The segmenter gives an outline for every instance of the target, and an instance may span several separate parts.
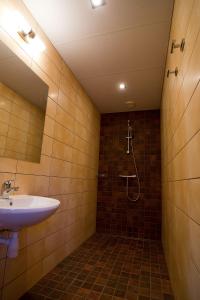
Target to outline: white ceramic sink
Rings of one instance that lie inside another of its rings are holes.
[[[54,213],[61,203],[56,199],[37,196],[25,195],[18,195],[16,196],[11,196],[10,199],[0,199],[0,228],[7,229],[14,231],[17,231],[23,227],[33,225],[40,222],[44,220]]]

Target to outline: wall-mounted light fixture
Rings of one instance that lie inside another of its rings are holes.
[[[20,31],[18,31],[18,33],[24,41],[28,43],[32,41],[31,40],[35,38],[36,34],[35,33],[31,28],[30,31],[26,33],[24,30]]]
[[[37,36],[35,32],[32,28],[31,26],[21,14],[17,11],[6,11],[5,16],[4,16],[6,21],[5,24],[6,30],[7,28],[13,32],[17,32],[22,39],[29,45],[30,45],[31,50],[34,54],[37,53],[44,51],[46,48],[44,44],[41,39]]]
[[[27,43],[30,44],[33,49],[34,51],[34,49],[39,52],[43,52],[46,48],[44,44],[39,37],[37,37],[35,33],[32,29],[27,33],[26,33],[23,31],[18,31],[18,33],[23,40]]]
[[[91,0],[92,8],[95,8],[105,5],[105,0]]]
[[[46,48],[44,44],[41,40],[36,34],[32,28],[25,19],[19,12],[16,12],[16,17],[18,21],[18,29],[17,31],[21,38],[27,43],[31,45],[31,47],[35,48],[36,51],[41,52],[45,50]]]

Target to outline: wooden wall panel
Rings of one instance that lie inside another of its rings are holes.
[[[199,154],[200,150],[200,43],[200,1],[196,0],[192,1],[176,0],[175,3],[166,69],[178,67],[179,72],[177,78],[172,75],[165,79],[164,85],[161,111],[162,115],[162,127],[161,131],[162,143],[162,192],[163,206],[162,213],[163,217],[162,236],[167,262],[176,300],[196,300],[200,299],[200,253],[199,249],[200,233],[200,162]],[[179,41],[185,37],[186,44],[183,53],[176,49],[171,55],[170,50],[172,39]]]
[[[14,179],[16,185],[20,187],[19,193],[23,193],[49,196],[57,198],[62,202],[58,211],[45,222],[25,229],[20,232],[20,247],[19,256],[15,259],[6,259],[6,248],[0,245],[0,298],[7,300],[16,300],[28,289],[59,262],[92,234],[94,233],[96,224],[96,178],[98,163],[99,131],[100,116],[96,108],[70,70],[64,62],[24,5],[21,0],[0,0],[0,39],[13,51],[39,76],[49,85],[49,94],[46,114],[41,163],[37,164],[5,158],[0,158],[0,184],[7,179]],[[5,18],[6,14],[17,9],[28,21],[46,45],[46,50],[37,56],[30,52],[29,48],[18,35],[15,28],[9,27],[9,18]]]

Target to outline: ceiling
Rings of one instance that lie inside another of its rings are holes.
[[[160,107],[161,96],[166,54],[167,49],[173,4],[173,0],[106,0],[106,5],[92,9],[90,0],[22,0],[26,5],[58,51],[84,87],[102,113],[127,111],[132,110],[139,110],[156,109]],[[127,86],[126,91],[119,91],[118,86],[119,82],[125,82]],[[127,106],[126,101],[134,101],[136,107],[131,107]]]

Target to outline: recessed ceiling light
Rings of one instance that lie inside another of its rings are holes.
[[[124,82],[120,82],[122,83],[119,83],[119,89],[121,90],[125,90],[126,88],[126,84]]]
[[[103,5],[105,5],[105,0],[91,0],[92,7],[95,8],[99,7]]]

